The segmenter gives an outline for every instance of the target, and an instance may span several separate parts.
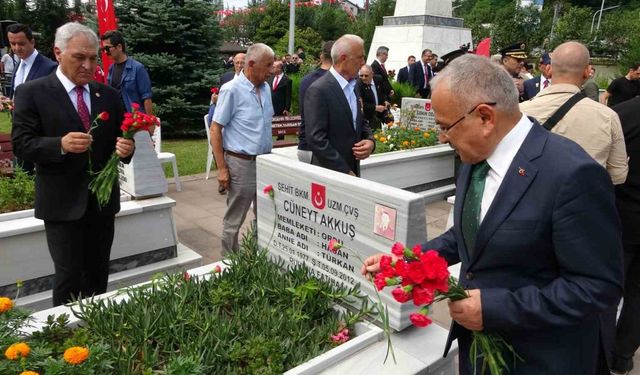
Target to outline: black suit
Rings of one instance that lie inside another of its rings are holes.
[[[221,87],[226,83],[234,79],[235,77],[235,70],[231,70],[222,74],[219,79],[220,81],[220,87]]]
[[[372,132],[364,117],[357,98],[357,111],[355,129],[349,104],[336,78],[329,72],[317,80],[307,89],[304,100],[305,116],[305,127],[306,137],[309,147],[313,153],[312,164],[319,165],[329,169],[345,173],[353,172],[359,176],[359,163],[353,154],[352,148],[354,144],[364,139],[373,140]]]
[[[392,87],[386,70],[382,68],[381,64],[375,59],[371,65],[376,83],[380,83],[381,88],[380,90],[383,94],[386,97],[390,96],[390,92],[392,91]]]
[[[381,91],[381,85],[376,82],[375,87],[376,92],[374,94],[372,86],[365,84],[362,80],[358,79],[356,85],[356,89],[358,96],[362,99],[363,111],[365,119],[368,121],[371,129],[376,129],[380,128],[380,121],[385,112],[376,112],[376,105],[384,105],[385,99]]]
[[[405,83],[409,82],[410,75],[409,68],[407,65],[399,70],[397,77],[397,82],[401,83]]]
[[[530,100],[534,98],[543,88],[540,84],[541,80],[541,76],[537,76],[528,80],[524,81],[523,86],[524,86],[523,95],[523,100]],[[549,78],[549,85],[551,85],[551,82]]]
[[[78,114],[66,90],[56,75],[52,75],[22,84],[16,89],[14,118],[12,132],[13,149],[16,155],[36,164],[36,186],[35,217],[44,220],[49,250],[54,262],[56,274],[53,295],[54,305],[65,303],[73,296],[106,292],[109,259],[114,227],[114,215],[120,210],[119,185],[114,184],[109,202],[100,210],[94,195],[89,193],[89,152],[61,154],[61,140],[68,132],[85,132]],[[105,110],[110,116],[108,121],[98,121],[98,127],[92,131],[91,161],[94,172],[101,170],[114,152],[117,137],[121,135],[120,125],[123,118],[123,107],[118,92],[102,83],[90,82],[90,96],[91,120]]]
[[[279,116],[283,115],[283,111],[290,111],[291,104],[292,86],[292,81],[284,74],[280,80],[279,80],[275,89],[273,89],[273,84],[275,77],[269,77],[268,83],[271,88],[271,94],[274,111],[274,116]]]
[[[421,61],[417,61],[416,63],[412,64],[409,72],[410,76],[409,81],[416,89],[422,98],[428,98],[430,94],[430,87],[428,83],[433,77],[433,72],[431,66],[428,64],[426,64],[427,73],[427,85],[424,89],[425,81],[425,76],[423,67]]]

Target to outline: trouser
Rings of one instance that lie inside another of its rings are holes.
[[[312,151],[298,149],[297,153],[298,159],[301,163],[302,162],[310,164],[311,163],[312,155]]]
[[[45,221],[45,229],[48,247],[54,264],[55,271],[53,291],[53,305],[57,306],[71,301],[75,298],[99,294],[106,292],[108,282],[110,253],[114,234],[114,215],[99,216],[97,210],[89,208],[81,219],[73,221]]]
[[[238,238],[240,228],[245,219],[250,208],[253,202],[254,224],[255,228],[256,208],[256,161],[242,159],[225,153],[225,159],[230,175],[230,184],[227,197],[227,209],[225,213],[223,221],[222,246],[222,253],[225,257],[231,252],[239,249]]]
[[[616,334],[614,349],[614,361],[619,360],[627,361],[631,359],[640,346],[640,244],[624,244],[624,248],[625,286],[623,296],[623,304],[620,316],[617,323]]]

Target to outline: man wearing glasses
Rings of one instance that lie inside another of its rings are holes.
[[[512,362],[510,356],[504,358],[509,369],[520,375],[557,374],[608,374],[600,332],[602,312],[617,304],[622,290],[622,255],[619,220],[615,206],[613,186],[607,172],[575,142],[548,131],[519,111],[517,91],[510,77],[503,69],[481,56],[467,54],[456,59],[432,81],[432,106],[440,131],[439,140],[455,148],[463,162],[457,184],[453,227],[442,235],[422,245],[422,250],[434,249],[451,264],[461,263],[460,282],[470,297],[449,303],[449,313],[454,321],[448,342],[458,338],[460,374],[473,374],[470,351],[474,331],[500,335],[523,360]],[[363,274],[379,272],[380,253],[364,261]],[[482,365],[482,359],[475,357],[477,369]]]
[[[107,79],[108,84],[119,92],[127,112],[131,112],[131,103],[137,103],[141,105],[140,110],[148,114],[153,114],[153,109],[151,83],[149,76],[143,64],[127,56],[126,51],[126,44],[122,33],[116,30],[111,30],[101,36],[102,48],[106,54],[110,56],[114,63],[109,68]]]

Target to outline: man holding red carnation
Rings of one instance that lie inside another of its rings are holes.
[[[613,186],[607,172],[573,141],[547,131],[534,120],[519,112],[518,93],[507,73],[481,56],[465,55],[455,60],[432,81],[432,103],[440,133],[439,138],[457,150],[463,162],[457,184],[453,229],[422,245],[416,267],[425,262],[422,257],[433,249],[450,264],[461,263],[460,283],[469,296],[449,303],[449,309],[453,322],[447,347],[457,338],[460,350],[460,374],[472,374],[474,367],[469,353],[474,331],[501,337],[523,361],[514,360],[510,353],[502,352],[510,374],[525,375],[582,374],[608,374],[604,349],[609,345],[600,333],[608,328],[601,318],[602,312],[617,304],[622,290],[622,253],[619,221],[614,202]],[[366,259],[362,273],[377,273],[386,267],[381,254]],[[426,271],[399,270],[395,263],[395,272],[402,272],[416,283]],[[482,358],[475,357],[477,373],[481,372]],[[418,297],[428,301],[430,295],[424,294]]]
[[[96,65],[99,40],[92,30],[78,23],[68,23],[57,29],[54,50],[60,66],[55,73],[43,78],[24,83],[17,88],[15,96],[15,108],[12,136],[14,151],[21,158],[34,162],[36,166],[36,186],[35,217],[44,220],[47,242],[55,268],[53,291],[53,305],[60,305],[77,297],[103,293],[107,287],[110,253],[114,232],[114,217],[120,208],[120,191],[116,181],[107,204],[100,209],[96,196],[89,191],[89,165],[95,171],[101,171],[114,151],[123,161],[128,162],[134,150],[134,141],[120,137],[124,110],[118,93],[110,87],[92,81]],[[98,126],[89,133],[93,122]]]

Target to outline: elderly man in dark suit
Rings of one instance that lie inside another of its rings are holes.
[[[374,75],[371,66],[367,65],[363,65],[360,70],[358,79],[356,85],[356,90],[361,100],[365,119],[369,122],[371,129],[379,129],[381,126],[379,116],[386,111],[385,99],[381,89],[382,85],[374,81]]]
[[[360,172],[359,161],[367,158],[374,149],[375,145],[370,127],[364,119],[360,102],[355,90],[356,79],[359,69],[364,63],[364,42],[359,36],[347,34],[338,39],[333,45],[331,54],[333,65],[329,72],[312,84],[307,91],[304,99],[306,139],[313,154],[312,159],[312,164],[319,165],[329,169],[358,176]]]
[[[619,116],[624,134],[627,153],[629,157],[629,170],[625,183],[616,186],[616,202],[622,225],[622,233],[624,253],[625,280],[624,301],[621,313],[617,325],[611,370],[612,374],[626,374],[633,369],[633,356],[640,346],[640,285],[640,232],[637,227],[640,220],[640,96],[611,107]]]
[[[473,331],[499,334],[524,359],[514,364],[505,352],[510,375],[601,374],[609,371],[603,367],[604,350],[601,338],[601,313],[618,303],[622,290],[622,253],[619,222],[615,206],[613,185],[607,172],[573,141],[550,132],[518,111],[518,91],[506,71],[482,56],[466,55],[453,60],[432,82],[432,104],[440,131],[440,141],[449,144],[457,150],[463,162],[457,184],[453,227],[442,235],[422,245],[422,250],[435,249],[451,264],[461,262],[460,282],[470,297],[449,303],[449,312],[453,322],[448,343],[457,337],[460,350],[460,374],[472,374],[473,366],[469,355]],[[378,272],[381,254],[365,260],[362,272]],[[478,370],[482,368],[481,359],[475,358]]]
[[[114,232],[114,216],[120,210],[119,187],[115,184],[108,204],[100,209],[94,194],[89,191],[89,164],[95,172],[104,167],[114,151],[127,163],[134,149],[134,141],[121,138],[120,126],[124,110],[118,93],[113,88],[91,81],[96,65],[99,41],[93,30],[77,23],[68,23],[57,29],[54,50],[60,65],[55,74],[20,85],[16,90],[14,121],[12,131],[14,151],[20,157],[36,164],[36,188],[35,217],[44,220],[47,242],[55,268],[53,303],[59,305],[70,301],[76,297],[104,293],[107,287],[110,253]],[[108,120],[99,120],[97,128],[88,133],[93,119],[103,111],[109,114]]]
[[[409,82],[410,76],[410,66],[414,64],[416,60],[415,56],[411,55],[410,55],[407,60],[407,66],[404,67],[399,70],[397,77],[397,82],[401,83],[405,83]]]
[[[523,82],[524,87],[523,100],[530,100],[536,96],[541,90],[545,89],[551,85],[551,79],[552,75],[551,66],[551,58],[549,53],[544,53],[541,57],[539,61],[539,69],[541,74],[535,77]]]
[[[284,73],[283,68],[283,64],[280,60],[273,63],[273,74],[267,81],[271,89],[271,94],[274,111],[274,116],[288,116],[290,112],[292,89],[292,81]]]
[[[57,64],[53,61],[38,52],[35,48],[35,40],[31,30],[28,26],[21,24],[12,24],[7,29],[7,37],[12,50],[16,56],[20,57],[20,62],[14,71],[8,93],[9,97],[13,97],[16,88],[25,82],[46,76],[55,71]],[[33,163],[16,158],[15,165],[20,167],[28,173],[33,173],[34,168]]]

